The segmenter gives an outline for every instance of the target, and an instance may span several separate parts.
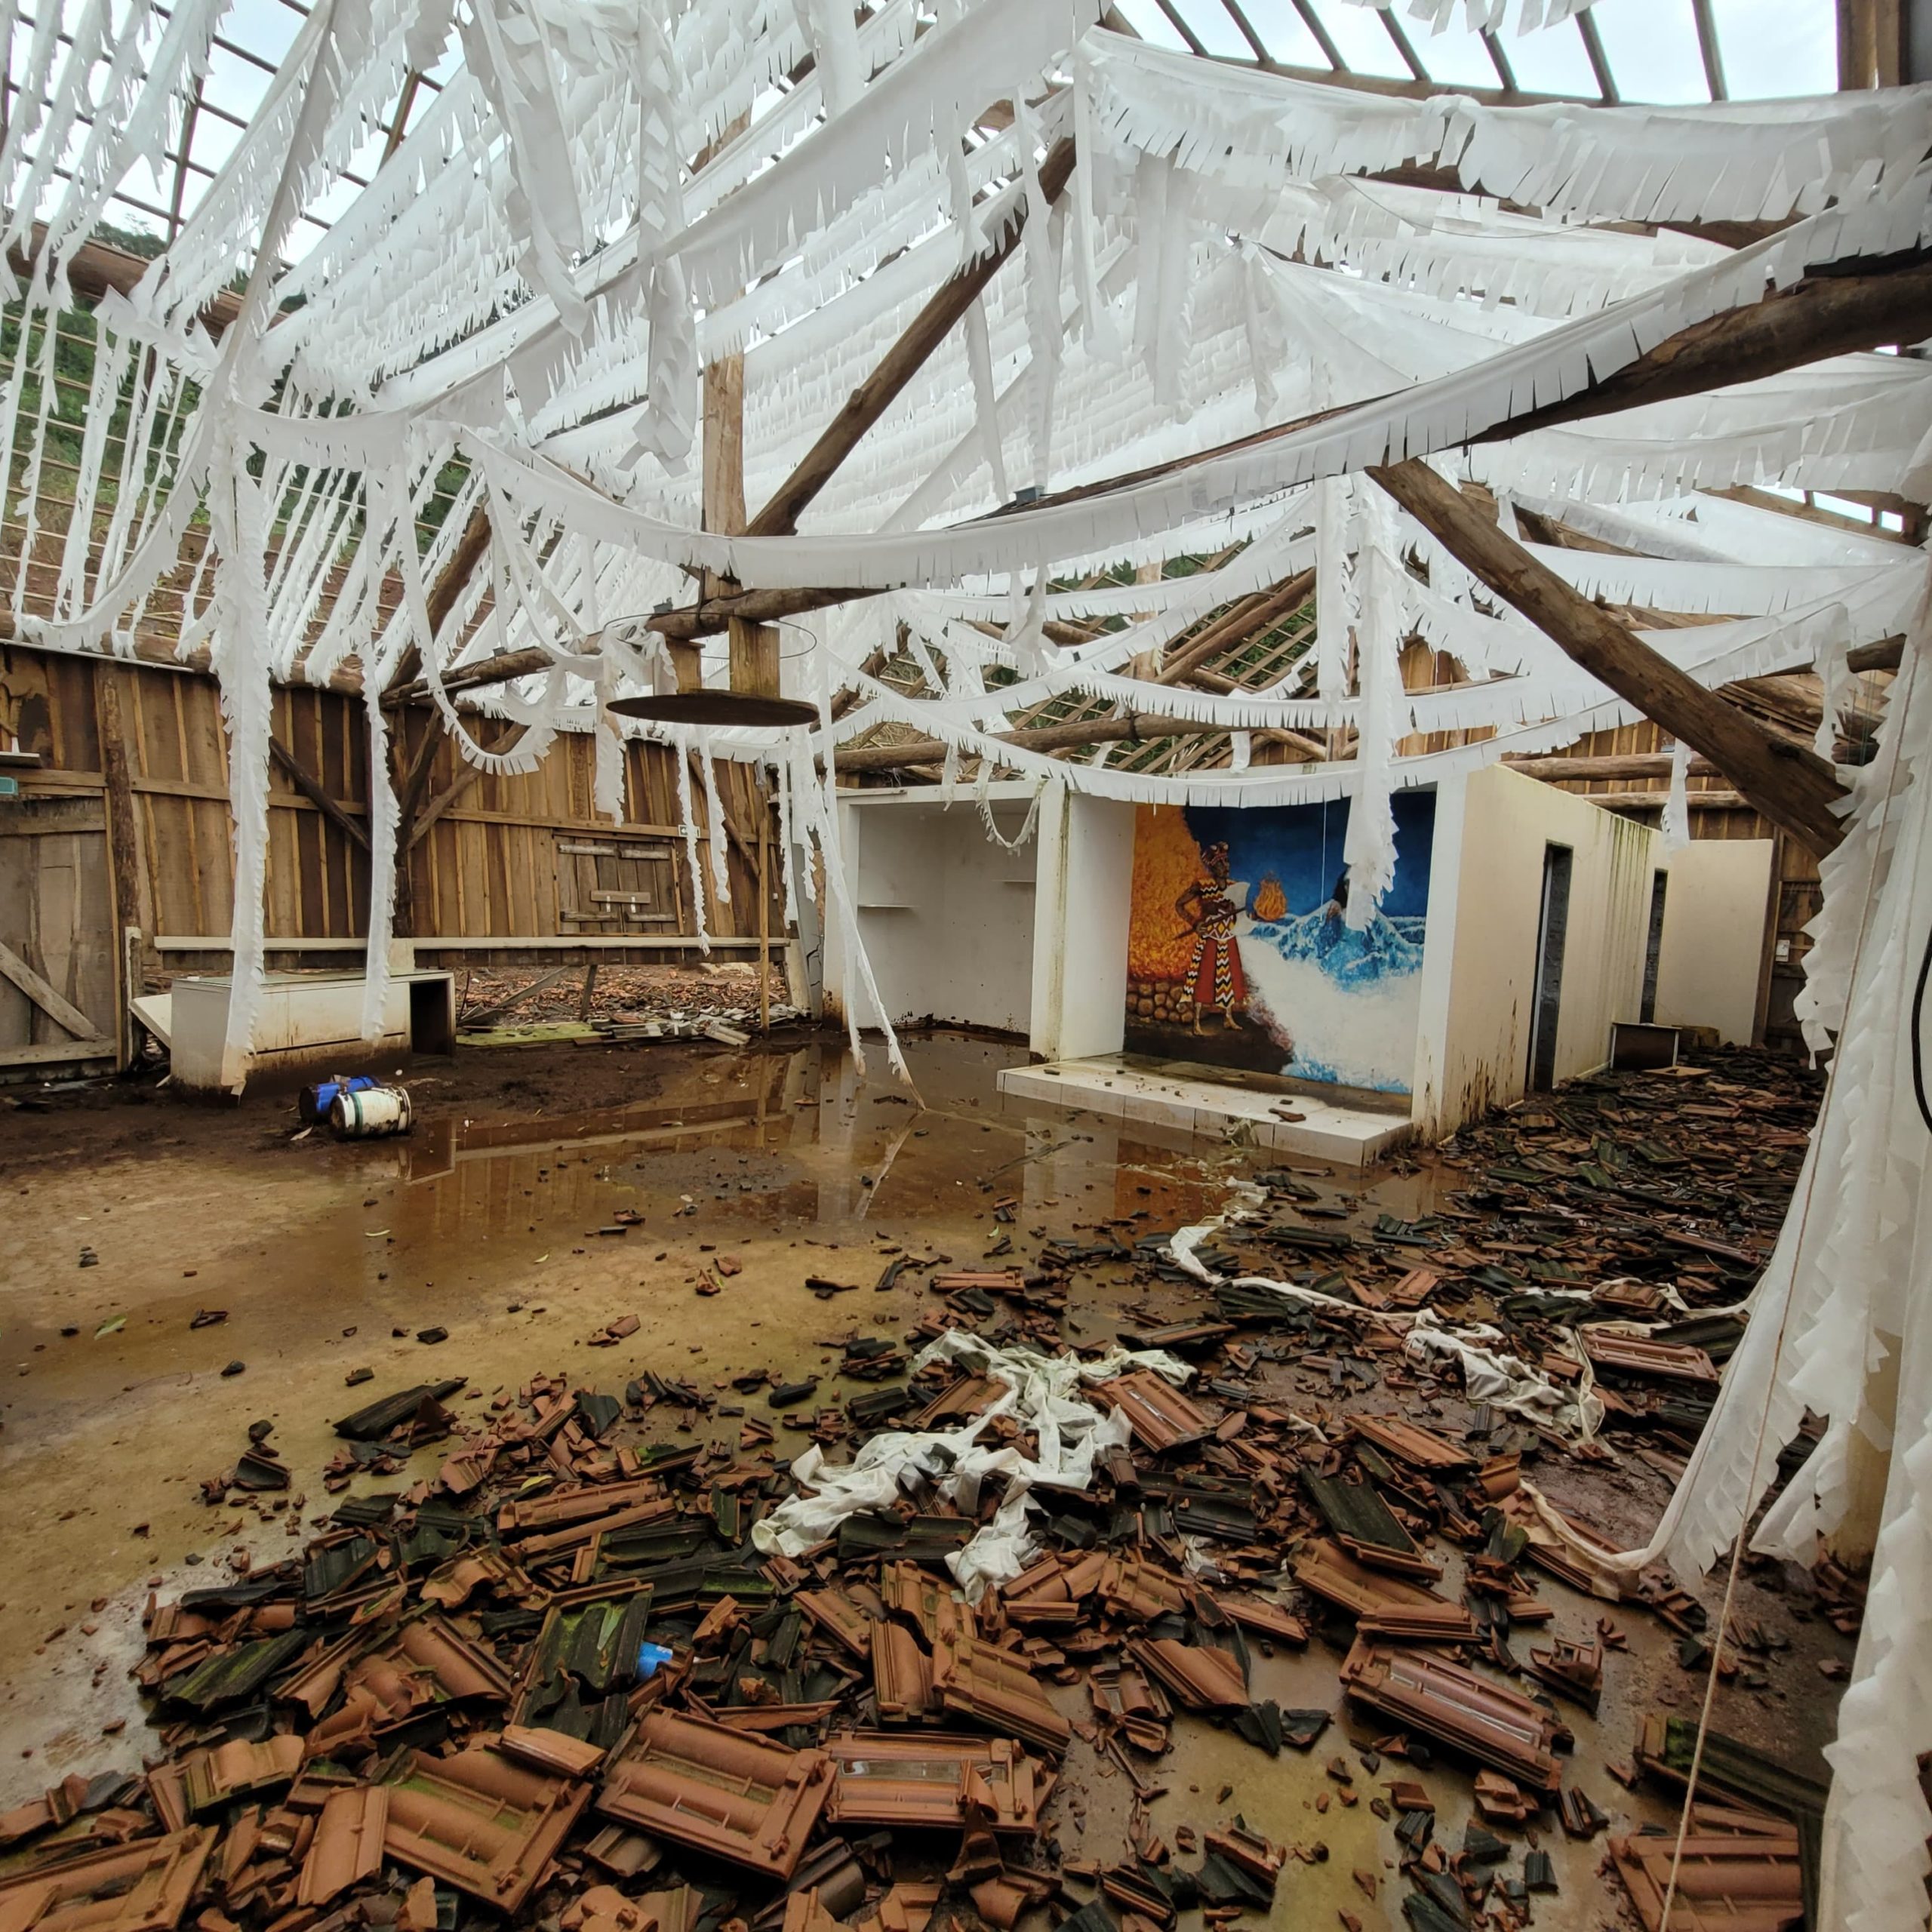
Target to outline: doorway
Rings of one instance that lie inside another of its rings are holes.
[[[1529,1054],[1528,1085],[1532,1091],[1547,1091],[1554,1085],[1562,977],[1573,859],[1571,848],[1552,843],[1546,845]]]

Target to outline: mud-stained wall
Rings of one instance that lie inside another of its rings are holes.
[[[1660,838],[1653,830],[1500,766],[1472,774],[1462,789],[1454,842],[1457,848],[1453,940],[1447,958],[1447,981],[1432,1007],[1426,997],[1424,1026],[1436,1029],[1420,1057],[1415,1113],[1425,1137],[1438,1139],[1487,1108],[1519,1097],[1526,1089],[1546,848],[1553,843],[1572,852],[1569,916],[1555,1049],[1555,1078],[1561,1082],[1605,1063],[1612,1021],[1637,1018],[1641,1001],[1651,878],[1660,862]],[[1448,852],[1438,844],[1438,866],[1448,863]]]
[[[1700,841],[1681,849],[1669,859],[1654,1018],[1663,1024],[1714,1027],[1725,1043],[1750,1044],[1754,1035],[1776,848],[1774,840]]]

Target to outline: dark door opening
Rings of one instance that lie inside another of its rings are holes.
[[[1665,914],[1668,874],[1660,869],[1654,872],[1650,906],[1640,1011],[1640,1020],[1647,1025],[1654,1022],[1660,955],[1660,946]]]
[[[454,1054],[457,1048],[451,1018],[451,995],[449,982],[443,977],[409,982],[410,1046],[413,1052],[442,1055]]]
[[[1573,855],[1571,848],[1550,843],[1546,848],[1529,1055],[1529,1087],[1534,1091],[1546,1091],[1553,1086]]]

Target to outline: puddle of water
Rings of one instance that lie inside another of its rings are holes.
[[[224,1575],[230,1550],[282,1554],[334,1505],[318,1479],[337,1444],[331,1421],[371,1395],[435,1377],[463,1375],[475,1401],[546,1370],[614,1392],[648,1367],[712,1386],[761,1366],[784,1380],[819,1373],[826,1404],[861,1392],[836,1380],[840,1337],[905,1332],[931,1299],[917,1284],[872,1291],[895,1252],[976,1261],[1006,1238],[1029,1255],[1041,1232],[1079,1238],[1112,1222],[1125,1239],[1213,1211],[1245,1156],[1121,1134],[1118,1124],[1004,1109],[993,1076],[1020,1048],[940,1035],[907,1042],[921,1108],[878,1063],[863,1077],[835,1044],[734,1054],[669,1048],[637,1057],[650,1097],[614,1108],[426,1115],[408,1140],[363,1146],[238,1144],[221,1159],[154,1142],[130,1158],[29,1174],[0,1234],[5,1324],[0,1341],[0,1547],[33,1555],[0,1581],[0,1807],[35,1794],[66,1769],[137,1762],[145,1721],[128,1678],[150,1576],[167,1577],[166,1593]],[[232,1466],[253,1419],[269,1420],[303,1504],[291,1512],[208,1509],[198,1482]],[[1115,1269],[1084,1275],[1069,1313],[1076,1334],[1103,1338],[1122,1321]],[[617,1348],[588,1347],[593,1331],[629,1312],[640,1327]],[[739,1264],[715,1297],[699,1300],[696,1284],[721,1255]],[[855,1284],[855,1292],[820,1302],[804,1287],[811,1274]],[[698,1433],[736,1442],[737,1423],[701,1422]],[[644,1217],[627,1234],[606,1236],[620,1208]],[[219,1326],[190,1327],[201,1308],[227,1310]],[[366,1365],[376,1378],[352,1395],[346,1375]],[[100,1266],[76,1271],[82,1241],[98,1250]],[[413,1473],[431,1475],[445,1451],[428,1451]],[[450,1331],[440,1346],[414,1339],[433,1325]],[[127,1729],[110,1744],[100,1727],[118,1717]],[[1012,1199],[1011,1229],[993,1212]]]

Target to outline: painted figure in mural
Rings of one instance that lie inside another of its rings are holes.
[[[1195,937],[1186,980],[1193,1007],[1193,1032],[1200,1035],[1204,1010],[1220,1011],[1227,1029],[1236,1029],[1235,1011],[1246,1006],[1247,995],[1235,936],[1238,908],[1229,894],[1229,850],[1225,843],[1214,843],[1204,848],[1205,875],[1195,881],[1175,902],[1175,911]]]

